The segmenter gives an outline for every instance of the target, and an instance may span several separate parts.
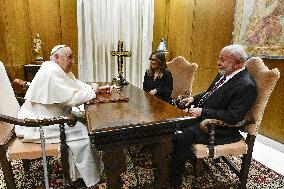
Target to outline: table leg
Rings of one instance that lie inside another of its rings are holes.
[[[169,173],[170,157],[170,153],[171,153],[173,147],[172,142],[172,137],[169,136],[162,139],[161,140],[161,141],[153,146],[153,158],[154,178],[155,176],[154,184],[154,188],[157,189],[166,188],[170,188],[169,185],[169,181],[168,177]]]
[[[121,174],[122,173],[126,171],[126,165],[125,156],[123,150],[121,149],[122,150],[105,151],[103,154],[103,159],[106,177],[107,177],[107,188],[110,189],[118,189],[122,187],[123,183],[120,176]]]

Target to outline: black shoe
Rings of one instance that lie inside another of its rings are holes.
[[[73,186],[76,188],[86,187],[84,180],[81,178],[78,179],[72,183],[72,187]]]
[[[180,186],[176,186],[171,189],[181,189],[181,187]]]
[[[171,185],[171,189],[181,189],[181,185]]]
[[[183,177],[179,176],[175,175],[176,176],[171,176],[169,179],[169,183],[171,187],[171,188],[176,189],[180,188],[180,187],[182,183],[182,179],[181,178]]]

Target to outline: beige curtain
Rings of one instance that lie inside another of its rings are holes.
[[[130,58],[124,58],[124,67],[123,71],[124,77],[130,83],[140,87],[142,86],[143,78],[144,73],[148,66],[148,59],[152,50],[153,30],[154,8],[154,0],[77,0],[77,12],[78,34],[78,49],[79,79],[83,81],[110,81],[118,75],[116,57],[111,56],[110,51],[117,50],[118,39],[124,41],[124,50],[131,51],[132,55]]]

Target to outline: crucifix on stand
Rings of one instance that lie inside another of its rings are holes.
[[[112,56],[117,56],[118,70],[118,74],[117,78],[115,78],[113,79],[113,83],[115,83],[119,85],[126,85],[129,83],[123,78],[122,73],[123,75],[123,58],[125,57],[129,57],[131,56],[131,52],[127,51],[123,51],[123,41],[119,40],[118,43],[118,50],[116,51],[110,51]]]

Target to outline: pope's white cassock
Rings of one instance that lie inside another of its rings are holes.
[[[80,81],[75,78],[72,72],[66,74],[58,64],[52,61],[48,61],[43,63],[30,85],[25,97],[26,100],[19,111],[18,118],[51,118],[70,114],[71,107],[77,106],[96,97],[95,92],[91,86]],[[71,127],[65,126],[67,144],[70,149],[69,159],[70,167],[70,175],[73,181],[78,178],[78,171],[88,187],[93,186],[99,182],[103,166],[101,156],[96,153],[92,153],[87,127],[79,121],[75,127]],[[15,130],[17,137],[22,137],[23,142],[40,142],[40,135],[39,128],[35,128],[16,126]],[[60,138],[59,125],[51,125],[53,126],[44,127],[44,135],[47,143],[60,143]]]

